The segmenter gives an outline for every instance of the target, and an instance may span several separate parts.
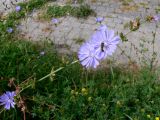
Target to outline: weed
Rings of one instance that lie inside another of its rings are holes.
[[[85,40],[82,38],[75,38],[74,40],[76,44],[82,44]]]
[[[53,6],[48,7],[47,11],[46,15],[47,14],[49,18],[54,17],[60,17],[68,15],[74,16],[80,18],[84,18],[88,17],[88,16],[93,14],[94,13],[92,9],[89,9],[91,8],[87,5],[82,5],[78,7],[74,7],[70,5],[61,6],[55,5]]]

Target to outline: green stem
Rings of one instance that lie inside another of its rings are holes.
[[[61,67],[56,70],[50,73],[43,77],[36,81],[39,82],[49,77],[59,71],[65,68],[65,67]],[[32,86],[31,84],[21,90],[19,93],[19,94],[26,89]],[[74,61],[70,64],[66,66],[66,67],[70,67],[69,66],[78,62],[78,60],[77,60],[75,61]]]
[[[133,120],[130,116],[125,113],[123,114],[128,118],[130,119],[128,120]]]
[[[6,109],[3,109],[0,111],[0,115],[4,110]]]
[[[111,71],[111,73],[114,80],[114,77],[115,79],[114,74],[112,66],[110,67]]]
[[[36,81],[39,82],[47,78],[53,74],[54,74],[59,71],[63,69],[65,67],[61,67],[56,70],[50,73],[42,78]]]

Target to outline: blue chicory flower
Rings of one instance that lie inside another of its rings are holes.
[[[96,17],[96,22],[100,23],[104,21],[104,17]]]
[[[17,11],[15,12],[19,12],[21,10],[21,6],[16,6],[15,10]]]
[[[83,44],[80,48],[78,53],[78,57],[82,65],[86,67],[87,68],[96,68],[99,64],[98,57],[95,50],[94,49],[94,45],[91,43],[87,42]]]
[[[104,59],[109,55],[112,55],[114,51],[115,51],[120,40],[120,37],[114,35],[114,31],[112,30],[108,30],[107,26],[105,25],[101,25],[100,28],[98,28],[95,34],[94,33],[90,40],[83,44],[80,48],[78,52],[78,57],[82,65],[87,68],[96,68],[99,64],[100,61]]]
[[[53,22],[51,23],[58,24],[59,23],[58,19],[54,18],[53,17],[51,21]]]
[[[91,40],[92,43],[94,43],[94,47],[98,55],[98,58],[101,60],[105,59],[108,55],[112,55],[114,51],[115,51],[120,40],[120,37],[119,36],[115,36],[114,33],[114,31],[112,30],[108,30],[107,26],[105,25],[104,25],[100,26],[100,27],[92,37]]]
[[[0,105],[4,105],[4,108],[8,110],[12,107],[13,109],[15,104],[14,100],[14,96],[16,96],[16,94],[13,90],[12,92],[8,91],[7,92],[0,96]]]
[[[155,15],[154,17],[153,15],[153,20],[157,22],[160,21],[160,15]]]
[[[10,26],[7,30],[8,33],[12,33],[13,31],[13,30]]]

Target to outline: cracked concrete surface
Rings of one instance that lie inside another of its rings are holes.
[[[56,44],[62,45],[65,44],[69,47],[71,51],[77,52],[80,46],[76,40],[82,39],[83,40],[88,40],[95,31],[99,24],[96,23],[94,16],[90,16],[86,19],[78,19],[74,17],[68,16],[62,17],[57,19],[61,22],[56,26],[50,21],[43,21],[38,18],[39,14],[41,14],[41,10],[36,10],[26,18],[22,20],[20,27],[20,33],[24,38],[29,39],[35,41],[44,40],[48,39],[52,41]],[[86,0],[85,3],[89,4],[92,9],[97,13],[97,16],[103,17],[106,19],[102,23],[107,25],[109,29],[114,29],[116,34],[121,32],[126,33],[130,30],[124,29],[124,25],[130,21],[138,17],[144,20],[147,15],[156,15],[158,11],[157,10],[160,6],[160,0],[134,0],[131,2],[126,3],[122,0]],[[125,63],[130,60],[125,56],[130,56],[132,60],[138,62],[143,62],[144,58],[148,62],[150,62],[152,58],[153,52],[153,46],[155,51],[157,54],[157,60],[160,59],[159,49],[160,45],[160,37],[159,33],[160,33],[159,23],[146,23],[141,25],[140,29],[132,33],[127,36],[129,42],[124,43],[120,42],[120,48],[117,49],[115,53],[110,59],[114,59],[119,63]],[[47,5],[57,4],[62,5],[66,4],[64,0],[59,0],[56,2],[51,2]],[[152,43],[153,41],[153,37],[152,32],[155,32],[156,31],[155,44],[154,47]],[[9,12],[9,10],[5,12]],[[125,51],[125,55],[124,54]]]

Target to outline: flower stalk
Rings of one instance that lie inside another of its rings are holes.
[[[63,69],[70,66],[71,65],[72,65],[78,62],[78,60],[76,60],[74,61],[65,67],[61,67],[54,71],[41,78],[38,80],[36,81],[39,82],[40,82],[49,77],[52,75],[53,75]],[[31,84],[21,90],[19,93],[19,94],[26,89],[32,86]]]

